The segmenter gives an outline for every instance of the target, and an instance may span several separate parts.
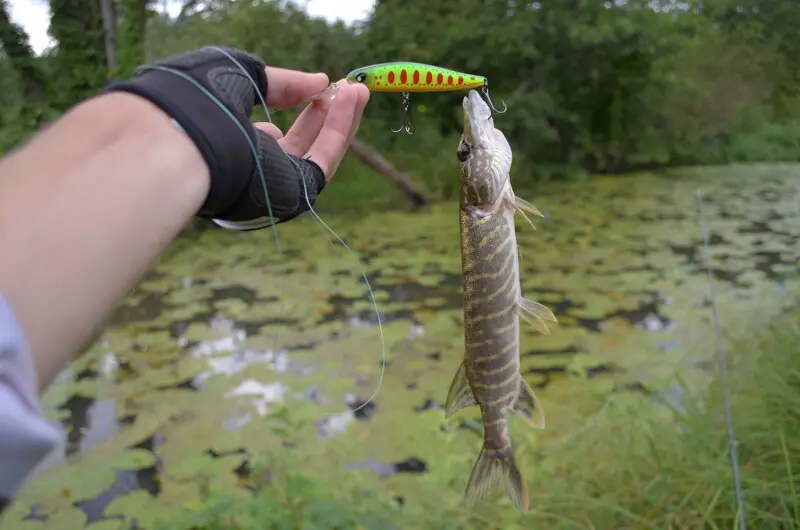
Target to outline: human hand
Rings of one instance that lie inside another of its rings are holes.
[[[285,136],[280,129],[271,123],[260,122],[253,125],[277,140],[283,149],[294,156],[312,160],[321,167],[327,182],[333,177],[338,166],[357,132],[364,109],[369,99],[369,91],[361,84],[343,84],[338,89],[334,99],[318,99],[311,102],[298,117]],[[328,87],[328,77],[323,74],[310,74],[293,70],[271,67],[266,67],[268,83],[267,103],[273,108],[291,108]]]
[[[172,117],[196,144],[208,166],[211,179],[209,193],[198,215],[211,218],[223,227],[240,230],[255,230],[292,219],[309,208],[335,172],[357,130],[369,93],[360,85],[342,86],[333,100],[314,102],[305,109],[284,137],[274,125],[262,123],[254,126],[249,117],[252,109],[264,99],[270,107],[285,108],[293,106],[328,87],[328,77],[323,74],[311,74],[278,68],[266,67],[260,59],[245,52],[227,48],[206,47],[172,57],[149,68],[131,81],[111,85],[108,90],[120,90],[134,93],[148,99]]]
[[[287,221],[308,210],[326,184],[334,175],[358,129],[363,112],[369,98],[369,91],[361,85],[343,85],[337,90],[335,98],[313,100],[301,113],[285,135],[276,125],[265,122],[255,123],[259,144],[260,161],[265,171],[272,212],[272,218],[264,198],[264,186],[257,171],[251,181],[245,204],[236,207],[238,218],[216,216],[213,221],[222,227],[235,230],[254,230],[264,228],[278,222]],[[328,77],[324,74],[314,74],[274,67],[266,67],[267,85],[266,102],[270,108],[291,108],[328,87]],[[276,173],[287,176],[279,182],[269,181]],[[279,145],[283,152],[278,152],[265,137]],[[282,165],[282,171],[274,171]]]

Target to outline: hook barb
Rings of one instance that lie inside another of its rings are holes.
[[[392,132],[396,134],[404,131],[410,135],[414,135],[414,126],[411,120],[411,111],[410,94],[407,92],[403,92],[402,95],[403,121],[401,126],[397,129],[391,129]]]
[[[507,110],[507,105],[503,101],[503,109],[502,111],[497,108],[493,102],[489,90],[488,83],[485,83],[483,87],[482,86],[482,91],[492,112],[496,114],[501,114],[505,113],[508,109]]]

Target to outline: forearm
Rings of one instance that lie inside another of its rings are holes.
[[[191,140],[173,126],[168,117],[145,100],[126,94],[111,94],[82,104],[21,150],[0,163],[0,289],[14,309],[24,331],[36,363],[40,387],[46,387],[58,373],[84,347],[95,331],[98,322],[103,322],[203,203],[209,187],[208,169]]]

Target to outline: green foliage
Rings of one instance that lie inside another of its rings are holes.
[[[246,500],[235,500],[222,493],[209,496],[205,501],[192,506],[190,515],[177,520],[172,519],[162,524],[159,528],[181,530],[263,529],[340,530],[358,528],[365,530],[388,530],[395,528],[391,522],[391,512],[387,509],[373,511],[381,514],[364,512],[363,507],[357,507],[352,501],[332,498],[331,493],[339,486],[334,482],[315,475],[295,471],[276,478],[273,484],[256,492]]]
[[[53,56],[55,78],[58,82],[59,90],[54,102],[55,106],[63,110],[92,95],[105,83],[108,73],[102,18],[99,1],[73,0],[52,0],[50,4],[52,13],[49,32],[57,42],[57,49]]]
[[[7,60],[18,77],[18,81],[21,87],[25,92],[31,104],[46,105],[49,94],[49,81],[42,70],[41,66],[36,61],[32,50],[28,41],[28,37],[22,28],[10,21],[8,5],[5,0],[0,0],[0,44]]]
[[[335,80],[359,65],[390,60],[417,60],[480,73],[489,77],[495,100],[506,99],[511,109],[497,121],[515,148],[515,170],[526,179],[582,179],[589,173],[615,173],[643,167],[745,161],[798,160],[800,149],[794,136],[800,116],[800,11],[792,0],[759,1],[705,0],[686,4],[669,0],[613,2],[590,0],[537,1],[531,0],[455,0],[436,6],[427,0],[377,1],[370,19],[354,27],[310,18],[292,2],[187,1],[177,20],[158,13],[150,0],[52,0],[52,33],[58,42],[49,66],[25,53],[25,35],[5,24],[6,51],[26,95],[5,116],[5,148],[31,134],[52,108],[64,109],[98,90],[109,76],[127,76],[136,65],[205,44],[238,46],[264,57],[268,63],[296,69],[326,71]],[[461,131],[459,104],[462,93],[414,94],[413,111],[418,134],[411,140],[387,131],[400,119],[398,94],[372,94],[362,133],[377,150],[423,182],[433,196],[446,198],[453,195],[451,177],[441,174],[442,160],[452,158],[453,141]],[[102,5],[112,6],[113,34],[103,34]],[[295,112],[278,113],[276,123],[286,128]],[[58,94],[46,91],[51,73],[58,79]]]
[[[117,19],[116,58],[115,73],[123,78],[132,74],[133,70],[145,61],[145,49],[144,36],[148,20],[156,14],[148,8],[152,2],[148,0],[116,0],[115,4]]]
[[[21,27],[11,22],[7,3],[3,0],[0,3],[0,48],[3,52],[0,56],[0,153],[7,151],[19,142],[24,140],[53,115],[50,106],[52,95],[48,74],[41,63],[37,61],[28,41],[28,37]]]

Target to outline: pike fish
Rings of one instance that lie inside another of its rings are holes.
[[[508,413],[513,410],[532,428],[544,428],[545,418],[536,396],[520,374],[520,354],[519,323],[521,318],[545,335],[550,333],[545,321],[557,322],[553,312],[541,304],[522,297],[520,282],[514,216],[518,212],[533,227],[525,212],[542,216],[537,208],[514,194],[509,175],[512,159],[512,151],[503,133],[495,128],[490,107],[472,89],[463,100],[464,129],[457,153],[460,169],[460,228],[463,277],[465,354],[452,382],[446,399],[445,416],[449,417],[459,410],[475,405],[479,407],[484,427],[483,445],[469,477],[464,496],[466,506],[471,506],[485,496],[502,475],[508,499],[523,513],[529,510],[528,490],[515,459],[508,428]]]

